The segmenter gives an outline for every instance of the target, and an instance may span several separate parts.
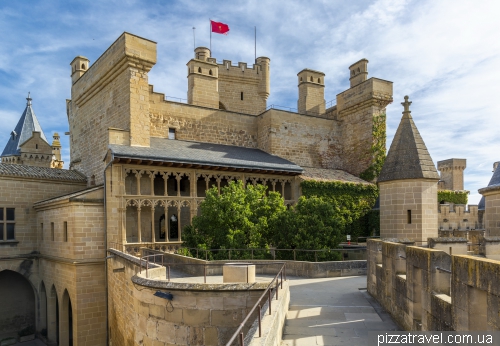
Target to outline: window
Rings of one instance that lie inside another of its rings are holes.
[[[68,240],[68,232],[67,223],[65,220],[64,225],[64,241],[67,242]]]
[[[198,73],[202,73],[201,67],[198,68]]]
[[[51,222],[51,240],[54,241],[55,239],[54,224],[55,223]]]
[[[410,224],[412,223],[411,210],[407,210],[407,223]]]
[[[175,139],[175,128],[169,128],[168,139]]]
[[[15,240],[15,208],[0,208],[0,241]]]
[[[38,144],[35,144],[36,149],[38,149]]]
[[[242,91],[240,96],[242,101],[244,99],[243,92]]]

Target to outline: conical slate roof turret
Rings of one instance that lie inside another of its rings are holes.
[[[491,187],[500,186],[500,166],[499,162],[495,162],[494,165],[494,172],[492,177],[487,187]],[[485,198],[483,195],[478,205],[478,210],[485,210]]]
[[[390,147],[389,151],[377,182],[406,179],[416,179],[423,178],[439,180],[439,176],[422,138],[411,116],[411,112],[409,109],[411,102],[408,101],[408,96],[405,96],[405,100],[402,104],[404,107],[403,116]]]
[[[26,107],[20,119],[15,128],[11,133],[10,137],[1,155],[2,156],[7,156],[20,155],[20,145],[22,144],[32,136],[33,131],[40,132],[40,137],[48,143],[46,138],[34,112],[32,108],[30,94],[28,94],[27,103]]]

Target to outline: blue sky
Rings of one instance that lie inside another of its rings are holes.
[[[27,93],[31,92],[34,109],[48,139],[56,130],[60,134],[66,166],[69,161],[68,137],[63,135],[68,129],[64,100],[70,98],[70,63],[76,55],[85,55],[93,63],[124,30],[158,42],[158,62],[149,73],[149,80],[156,90],[169,96],[186,98],[187,86],[185,63],[193,56],[193,26],[196,27],[196,46],[209,46],[209,18],[227,23],[231,30],[228,36],[216,35],[212,36],[212,55],[220,61],[224,59],[252,63],[254,58],[253,27],[257,26],[257,55],[271,57],[271,94],[267,103],[295,108],[297,99],[296,74],[305,67],[325,72],[325,101],[330,101],[349,86],[348,66],[362,58],[369,59],[369,75],[394,82],[394,103],[387,107],[388,147],[400,120],[404,95],[410,95],[412,115],[435,163],[452,157],[466,158],[465,188],[471,191],[470,204],[480,201],[477,189],[486,186],[491,176],[493,162],[500,160],[500,135],[500,104],[497,100],[500,81],[500,20],[500,7],[495,0],[443,0],[303,1],[132,1],[4,1],[0,2],[0,147],[2,151],[25,106]]]

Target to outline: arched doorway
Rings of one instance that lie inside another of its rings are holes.
[[[73,321],[71,301],[69,294],[66,289],[62,298],[62,303],[60,313],[60,325],[59,332],[60,330],[59,346],[73,346]]]
[[[40,300],[39,315],[39,319],[38,330],[42,336],[47,337],[47,297],[46,290],[43,280],[40,285]]]
[[[2,270],[0,274],[0,334],[7,334],[11,333],[16,334],[23,329],[30,328],[34,331],[35,327],[35,292],[30,282],[22,275],[14,271],[8,270]]]
[[[54,342],[59,343],[59,322],[58,303],[57,292],[54,285],[52,285],[50,293],[47,297],[47,334],[49,342]]]

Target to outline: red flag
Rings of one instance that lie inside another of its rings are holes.
[[[212,32],[216,33],[223,34],[227,35],[227,32],[230,30],[228,25],[220,22],[216,22],[211,20],[211,28]]]

